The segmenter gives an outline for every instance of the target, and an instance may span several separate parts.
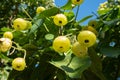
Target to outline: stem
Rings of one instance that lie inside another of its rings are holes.
[[[76,14],[75,19],[76,21],[77,18],[80,6],[81,5],[78,5]]]
[[[28,17],[32,20],[34,20],[32,18],[26,10],[22,7],[23,10]]]
[[[98,19],[99,17],[99,16],[93,12],[92,11],[93,15],[95,15]]]
[[[17,47],[12,46],[12,48],[19,50],[24,52],[24,60],[26,57],[26,50],[21,48],[21,46],[19,46],[19,44],[15,42],[13,42]]]
[[[25,60],[26,56],[26,50],[21,48],[17,48],[13,46],[11,47],[20,51],[23,51],[24,53],[24,57],[23,57]]]
[[[47,32],[49,32],[49,30],[44,22],[43,24]]]
[[[8,54],[11,55],[14,53],[15,49],[14,47],[11,53]]]
[[[59,35],[63,35],[63,27],[62,25],[59,29]]]

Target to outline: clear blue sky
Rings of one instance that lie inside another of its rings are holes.
[[[79,20],[85,17],[86,16],[93,14],[91,13],[94,12],[95,12],[95,14],[100,3],[102,3],[108,0],[84,0],[84,2],[80,7],[79,13],[77,19],[78,20]],[[65,4],[67,4],[65,3],[69,0],[55,0],[55,4],[58,6],[63,6]],[[87,21],[83,24],[87,24],[88,21]],[[95,17],[94,15],[93,20]],[[76,9],[73,10],[76,11]]]

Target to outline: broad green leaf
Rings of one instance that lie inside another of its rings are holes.
[[[102,47],[100,50],[101,53],[106,56],[111,57],[118,57],[116,56],[120,55],[120,49],[119,48],[109,47]]]
[[[110,12],[110,9],[107,9],[103,10],[99,10],[96,12],[100,15],[106,14],[109,10]]]
[[[75,16],[73,11],[68,11],[70,12],[64,12],[64,13],[67,17],[68,21],[70,22],[74,20]]]
[[[8,76],[9,76],[9,72],[5,71],[7,70],[3,70],[1,71],[0,72],[1,76],[2,75],[0,78],[0,80],[7,80]]]
[[[40,27],[42,25],[43,21],[43,19],[39,19],[36,21],[35,22],[32,26],[29,33],[28,32],[28,36],[29,36],[37,30],[39,26]]]
[[[75,71],[73,72],[67,72],[66,70],[66,74],[67,74],[72,78],[80,78],[83,71],[87,69],[91,64],[91,61],[89,57],[81,58],[81,59],[77,57],[74,57],[69,66],[70,67]]]
[[[65,72],[69,77],[74,78],[80,78],[83,71],[89,67],[91,63],[90,58],[89,57],[79,58],[75,56],[71,56],[70,52],[68,55],[66,55],[65,59],[60,61],[51,61],[50,63],[64,71],[65,71]]]
[[[12,29],[6,27],[4,27],[0,29],[2,30],[0,31],[12,31]]]
[[[2,54],[4,53],[0,53],[0,57],[1,59],[5,59],[7,61],[11,60],[11,59],[4,55]]]
[[[115,26],[117,23],[118,21],[119,23],[120,19],[112,19],[114,20],[107,21],[103,21],[104,23],[105,24],[109,26]]]
[[[61,8],[65,10],[71,10],[72,8],[72,4],[71,0],[67,0],[69,1],[63,6]]]
[[[38,19],[48,17],[54,16],[56,14],[60,12],[60,9],[56,7],[55,7],[48,9],[44,11],[37,15],[37,17]]]
[[[91,47],[92,48],[89,48],[88,52],[91,59],[92,63],[90,67],[91,71],[97,76],[101,79],[99,80],[106,80],[106,79],[102,72],[102,64],[101,60],[95,51],[95,49]]]

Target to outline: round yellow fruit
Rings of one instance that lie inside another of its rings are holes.
[[[12,41],[8,38],[0,38],[0,50],[1,52],[5,52],[9,50],[12,46]]]
[[[8,38],[12,40],[13,39],[13,35],[12,32],[7,31],[7,33],[6,31],[3,35],[4,38]]]
[[[92,32],[93,32],[97,37],[98,33],[94,27],[90,26],[87,26],[82,29],[84,30],[88,30]]]
[[[79,43],[83,46],[90,47],[96,43],[96,35],[92,32],[88,30],[83,30],[85,31],[82,31],[78,34],[77,39]]]
[[[39,6],[38,8],[37,6],[36,13],[38,14],[45,10],[45,8],[41,6]]]
[[[88,48],[79,44],[79,42],[75,42],[72,46],[72,50],[73,54],[77,56],[78,57],[85,57],[87,54]]]
[[[12,62],[12,68],[18,71],[23,71],[25,69],[26,65],[25,59],[23,58],[17,57],[19,58],[15,58]]]
[[[72,4],[76,5],[83,4],[81,3],[85,0],[71,0],[72,2]]]
[[[70,40],[65,36],[58,36],[58,37],[54,39],[53,44],[53,49],[57,52],[62,53],[67,51],[68,49],[69,51],[70,45]]]
[[[62,26],[66,25],[68,21],[66,16],[63,14],[59,14],[55,15],[53,20],[56,25],[58,26]]]
[[[26,30],[28,26],[27,21],[21,18],[18,18],[14,20],[13,23],[13,27],[14,29],[19,31],[22,30]]]

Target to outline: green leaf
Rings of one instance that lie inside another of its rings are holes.
[[[12,29],[6,27],[4,27],[0,29],[2,30],[0,31],[12,31]]]
[[[66,74],[67,74],[72,78],[80,78],[82,74],[82,72],[88,68],[91,64],[91,61],[89,57],[82,58],[74,57],[69,66],[69,67],[73,68],[74,72],[66,72]]]
[[[89,67],[91,63],[90,58],[88,56],[83,58],[79,58],[75,56],[70,56],[73,54],[70,53],[68,54],[67,54],[65,58],[63,60],[59,61],[51,61],[50,63],[64,71],[65,71],[65,72],[69,77],[74,78],[80,78],[81,75],[83,71]]]
[[[1,53],[0,52],[0,57],[1,59],[5,59],[7,61],[11,60],[11,59]]]
[[[92,15],[88,15],[90,16],[87,16],[80,20],[75,23],[75,25],[77,25],[84,22],[90,18],[94,16]]]
[[[46,34],[45,37],[46,40],[52,40],[54,37],[54,35],[52,34]]]
[[[32,33],[36,32],[36,31],[38,28],[39,27],[42,25],[43,21],[43,19],[39,19],[35,21],[35,22],[32,26],[29,33],[28,34],[29,37]]]
[[[90,48],[89,48],[88,52],[91,59],[92,63],[90,67],[91,71],[97,76],[98,76],[100,80],[106,80],[106,79],[102,72],[102,64],[101,60],[95,51],[96,50],[92,47]]]
[[[105,14],[111,10],[108,8],[103,10],[99,10],[96,12],[100,15],[101,15]]]
[[[67,0],[69,1],[63,6],[60,8],[67,10],[71,10],[72,8],[72,4],[71,0]]]
[[[120,55],[120,49],[119,48],[109,47],[102,47],[100,50],[100,52],[106,56],[111,57],[118,57],[116,56]]]
[[[64,13],[67,17],[68,21],[70,22],[74,20],[75,16],[73,11],[68,11],[70,12],[64,12]]]
[[[1,70],[3,71],[0,71],[1,72],[0,75],[2,75],[0,78],[0,80],[7,80],[9,74],[10,73],[5,70]]]
[[[112,19],[114,20],[107,21],[103,21],[104,23],[105,24],[109,26],[115,26],[117,23],[118,21],[119,23],[120,19]]]
[[[60,12],[60,9],[56,7],[55,7],[48,9],[44,11],[37,15],[37,17],[38,19],[48,17],[54,16],[56,14]]]

